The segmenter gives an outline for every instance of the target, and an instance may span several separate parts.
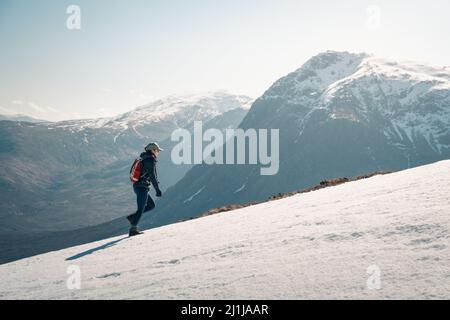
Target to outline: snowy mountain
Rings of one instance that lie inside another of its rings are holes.
[[[104,126],[118,127],[116,126],[144,125],[155,122],[167,121],[171,120],[179,125],[179,127],[184,127],[188,124],[196,120],[210,119],[231,110],[238,108],[249,109],[253,100],[246,96],[231,95],[226,92],[211,92],[206,94],[191,94],[173,95],[136,109],[130,112],[114,118],[104,124]]]
[[[219,128],[237,127],[247,112],[252,100],[248,97],[221,92],[210,92],[204,94],[174,95],[113,118],[65,121],[52,123],[0,122],[0,184],[2,191],[0,198],[0,218],[9,222],[0,225],[0,236],[15,232],[32,233],[36,232],[69,230],[105,222],[126,214],[134,210],[134,200],[128,177],[128,171],[133,159],[139,155],[145,145],[152,140],[167,146],[172,131],[180,127],[189,129],[195,120],[203,120],[206,126],[210,121]],[[177,167],[166,160],[164,168],[166,174],[160,178],[164,190],[179,180],[191,166]]]
[[[417,63],[389,61],[366,54],[328,51],[313,57],[300,68],[275,82],[253,105],[241,124],[241,129],[280,129],[280,166],[278,174],[273,176],[260,176],[260,165],[200,165],[193,168],[168,192],[159,204],[159,209],[144,219],[144,227],[158,226],[201,214],[209,209],[230,204],[264,200],[276,193],[287,192],[318,184],[321,180],[349,176],[357,176],[368,172],[383,171],[395,171],[450,158],[450,69],[443,67],[435,67]]]
[[[253,100],[247,96],[231,94],[225,91],[217,91],[213,92],[172,95],[135,109],[131,111],[115,117],[94,119],[62,121],[54,124],[53,128],[65,128],[73,132],[77,132],[96,129],[108,129],[115,133],[114,138],[114,142],[127,138],[127,134],[131,134],[143,138],[152,138],[160,141],[168,138],[175,129],[188,127],[195,121],[207,121],[224,113],[236,109],[241,109],[248,110]]]
[[[261,204],[147,231],[144,235],[132,238],[121,236],[29,258],[0,266],[0,298],[5,299],[435,299],[450,299],[450,253],[449,249],[450,223],[448,216],[450,209],[450,160],[436,163],[386,175],[381,175]]]
[[[261,100],[266,101],[282,99],[289,105],[308,106],[300,120],[300,136],[311,117],[324,114],[331,119],[345,119],[366,124],[374,120],[375,115],[386,121],[383,133],[390,142],[406,148],[410,145],[424,142],[436,152],[441,154],[444,149],[448,149],[448,142],[450,115],[450,68],[429,66],[413,62],[401,62],[391,61],[364,54],[339,53],[330,51],[318,55],[310,60],[300,69],[275,83],[270,90],[265,93]]]

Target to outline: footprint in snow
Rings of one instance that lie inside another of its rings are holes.
[[[107,274],[97,277],[98,279],[113,278],[118,277],[122,274],[120,273],[110,273],[112,274]]]
[[[165,261],[161,261],[157,263],[159,264],[179,264],[181,261],[178,259],[171,259],[173,260]]]

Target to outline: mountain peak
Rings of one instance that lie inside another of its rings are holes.
[[[177,114],[179,119],[182,113],[182,118],[191,118],[197,115],[196,118],[200,115],[200,119],[205,118],[213,117],[228,111],[238,108],[250,109],[249,108],[254,99],[244,95],[237,95],[229,93],[225,91],[211,91],[203,93],[194,93],[174,94],[157,100],[151,103],[138,108],[115,118],[114,121],[118,121],[123,124],[124,122],[131,123],[136,123],[143,122],[150,123],[154,121],[160,121],[164,119],[174,118]]]
[[[366,58],[371,56],[363,52],[358,54],[346,52],[326,51],[311,58],[300,68],[275,82],[273,86],[264,94],[263,98],[276,98],[282,96],[286,97],[294,95],[294,100],[303,99],[315,98],[325,91],[329,86],[338,81],[355,73]]]
[[[327,51],[318,54],[307,61],[300,68],[275,82],[273,86],[264,94],[263,98],[276,99],[281,97],[296,104],[308,103],[320,97],[326,98],[338,90],[350,86],[359,86],[363,91],[383,91],[378,93],[385,96],[394,95],[398,97],[408,96],[408,99],[415,99],[420,95],[426,94],[434,90],[450,90],[450,71],[444,67],[437,67],[412,61],[395,61],[376,57],[370,54],[332,51]],[[410,90],[413,86],[417,86],[412,95]]]
[[[311,68],[317,70],[328,68],[333,65],[337,64],[346,65],[353,65],[357,63],[361,63],[363,59],[372,56],[366,53],[353,53],[346,51],[335,51],[329,50],[318,54],[309,59],[301,68]]]

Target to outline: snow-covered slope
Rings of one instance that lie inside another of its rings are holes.
[[[186,299],[240,299],[367,298],[450,299],[450,215],[450,160],[381,176],[374,177],[237,210],[147,231],[144,235],[133,238],[119,237],[30,258],[0,266],[0,297],[4,299],[20,298],[37,299],[105,298]],[[78,266],[81,273],[81,290],[71,290],[67,288],[69,266]],[[379,272],[379,282],[374,281]]]

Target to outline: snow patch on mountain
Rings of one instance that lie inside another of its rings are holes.
[[[199,194],[204,190],[206,186],[203,186],[203,187],[191,196],[184,201],[184,203],[186,203],[190,202]]]
[[[245,189],[246,185],[246,183],[244,183],[241,187],[235,190],[234,193],[238,193]]]

